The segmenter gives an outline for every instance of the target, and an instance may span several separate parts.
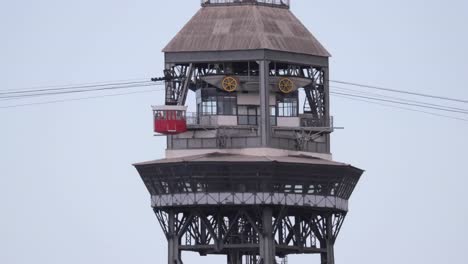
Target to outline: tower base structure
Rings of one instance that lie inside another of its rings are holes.
[[[348,200],[363,171],[349,165],[312,157],[300,156],[274,157],[212,153],[203,155],[153,161],[135,165],[151,195],[153,209],[168,241],[168,264],[183,264],[181,253],[185,251],[196,252],[203,256],[208,255],[225,255],[228,264],[275,264],[293,254],[321,254],[321,264],[334,264],[334,245],[348,210]]]

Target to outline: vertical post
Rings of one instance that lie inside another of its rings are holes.
[[[324,107],[325,109],[324,116],[327,117],[330,115],[330,98],[329,75],[329,67],[325,67],[321,70],[323,70],[323,77],[324,93],[325,93],[324,97],[325,101],[325,105]]]
[[[300,216],[296,216],[295,219],[294,231],[296,239],[295,244],[297,247],[302,248],[303,246],[303,241],[301,240],[306,239],[301,236],[301,218]]]
[[[323,68],[323,75],[324,93],[325,107],[324,116],[321,118],[324,118],[325,124],[329,124],[329,126],[333,126],[333,125],[330,121],[330,88],[329,83],[330,83],[329,79],[330,77],[329,68],[327,64],[327,67]],[[326,136],[327,148],[327,152],[330,153],[331,151],[331,144],[330,140],[331,138],[330,134],[327,134]]]
[[[227,257],[228,259],[228,264],[242,264],[242,256],[238,250],[234,250],[229,252]]]
[[[168,213],[168,264],[182,264],[180,252],[179,248],[180,240],[177,233],[176,226],[176,216],[175,211],[171,210]]]
[[[333,220],[333,216],[334,215],[330,214],[325,216],[324,217],[323,229],[319,227],[322,231],[323,235],[319,238],[320,242],[320,247],[323,251],[321,254],[321,264],[335,264],[334,251],[335,238],[334,233]],[[319,233],[318,229],[317,230]]]
[[[260,108],[261,118],[260,122],[261,142],[262,147],[268,147],[270,144],[271,133],[270,110],[270,97],[269,74],[269,66],[270,62],[265,60],[259,61],[260,75]]]
[[[262,233],[260,239],[260,256],[263,261],[262,264],[276,264],[275,258],[276,254],[275,249],[275,245],[273,235],[273,228],[272,219],[273,213],[272,208],[265,207],[262,211],[262,224],[263,228]]]
[[[322,254],[322,263],[325,264],[335,264],[334,253],[334,247],[333,226],[333,217],[330,213],[330,215],[328,215],[325,222],[326,224],[326,233],[325,237],[326,249],[326,254]]]

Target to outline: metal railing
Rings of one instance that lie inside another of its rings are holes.
[[[333,117],[326,117],[318,118],[311,116],[305,115],[301,115],[301,119],[300,121],[301,127],[314,127],[329,128],[333,128],[334,124],[333,123]]]
[[[186,114],[186,119],[187,125],[191,125],[194,126],[198,125],[205,126],[214,126],[218,125],[218,121],[220,116],[216,115],[207,115],[199,114],[195,112],[191,112]],[[250,115],[237,115],[237,125],[244,126],[258,126],[260,122],[260,116]],[[270,116],[270,121],[272,126],[277,126],[277,116]]]
[[[300,127],[311,127],[330,128],[334,127],[333,117],[329,117],[317,118],[310,115],[300,115]],[[199,114],[195,112],[186,114],[187,125],[217,126],[219,115],[209,115]],[[260,122],[260,116],[250,115],[237,115],[237,124],[240,125],[257,126]],[[272,126],[277,126],[277,117],[271,115],[270,120]]]
[[[218,116],[216,115],[206,115],[195,113],[197,112],[193,112],[191,113],[187,113],[186,117],[187,121],[187,125],[199,125],[214,126],[218,124]]]
[[[203,6],[216,5],[236,5],[255,4],[273,6],[288,8],[290,7],[290,0],[201,0],[201,5]]]

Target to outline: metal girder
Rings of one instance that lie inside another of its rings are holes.
[[[215,208],[193,207],[167,209],[155,208],[154,210],[168,239],[171,263],[182,263],[180,256],[182,251],[188,251],[197,252],[202,255],[213,254],[227,255],[228,264],[266,263],[275,264],[275,257],[284,258],[291,254],[322,254],[322,264],[334,264],[333,248],[346,214],[333,212],[307,212],[301,213],[290,209],[286,206],[280,207],[262,206],[224,207]]]
[[[164,70],[164,78],[166,82],[166,96],[165,101],[166,105],[185,105],[186,97],[187,99],[188,90],[192,77],[194,71],[193,64],[191,63],[187,65],[177,65],[173,66],[168,69]]]
[[[327,117],[329,111],[327,107],[328,94],[326,94],[325,87],[326,83],[325,76],[325,69],[312,67],[307,69],[307,77],[313,80],[313,82],[304,88],[307,100],[306,100],[304,108],[304,112],[312,114],[314,118],[321,119]]]

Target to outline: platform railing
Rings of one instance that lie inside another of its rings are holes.
[[[187,113],[186,117],[187,121],[187,125],[200,125],[213,126],[217,125],[218,121],[218,116],[216,115],[207,115],[199,114],[195,112],[190,112],[192,113]]]
[[[319,118],[307,115],[300,115],[301,119],[300,121],[301,127],[312,127],[331,128],[331,130],[334,126],[333,117],[321,117]]]
[[[203,6],[216,5],[234,5],[253,4],[266,5],[282,7],[289,8],[290,6],[290,0],[201,0],[201,5]]]
[[[219,121],[220,116],[214,115],[200,114],[195,112],[191,112],[186,114],[187,125],[196,126],[217,126]],[[302,114],[299,118],[300,118],[300,127],[309,127],[328,128],[333,129],[334,125],[333,117],[324,117],[318,118],[311,115],[306,114]],[[237,125],[244,126],[255,126],[259,125],[260,120],[260,116],[250,115],[237,115]],[[270,120],[272,126],[277,126],[277,117],[271,115]]]

